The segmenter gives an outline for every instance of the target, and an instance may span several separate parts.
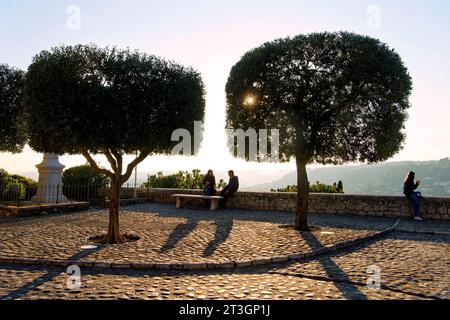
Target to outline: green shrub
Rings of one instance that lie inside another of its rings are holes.
[[[20,201],[25,199],[25,196],[26,190],[25,186],[21,183],[20,182],[11,180],[7,183],[6,183],[2,189],[2,193],[1,197],[3,201]]]
[[[24,186],[26,187],[30,187],[34,188],[37,187],[37,182],[29,178],[23,176],[17,175],[11,175],[10,177],[11,179],[20,183]]]
[[[341,181],[339,181],[337,185],[338,194],[339,193],[344,193],[343,182]]]
[[[149,188],[163,188],[186,189],[202,189],[203,187],[202,183],[205,175],[200,173],[202,171],[196,169],[191,172],[185,171],[179,171],[178,173],[169,175],[164,175],[161,171],[154,175],[149,176],[148,181],[144,183],[144,187]],[[216,187],[220,189],[224,187],[225,183],[221,179]]]
[[[29,201],[36,191],[37,183],[33,180],[29,178],[23,176],[17,175],[11,175],[6,171],[4,169],[0,169],[0,201],[22,201],[24,200]]]
[[[63,184],[66,186],[95,186],[104,187],[109,183],[109,179],[106,175],[97,173],[88,163],[84,165],[78,166],[67,169],[63,172],[62,177]]]
[[[68,199],[78,201],[83,201],[100,198],[104,192],[106,187],[109,183],[109,179],[106,175],[97,173],[89,164],[73,167],[65,170],[62,175],[63,186],[63,193]]]
[[[0,169],[0,187],[5,185],[9,180],[9,176],[8,172],[3,169]]]
[[[343,193],[343,186],[342,181],[338,181],[340,182],[338,184],[334,183],[333,185],[327,185],[318,181],[314,184],[310,184],[309,188],[309,192],[314,193],[332,193],[336,194],[339,193]],[[291,186],[287,186],[286,188],[274,189],[270,190],[273,192],[297,192],[297,188],[296,184]]]

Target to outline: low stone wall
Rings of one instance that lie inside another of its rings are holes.
[[[120,206],[130,206],[138,204],[140,204],[148,202],[148,198],[131,198],[127,199],[120,199]],[[105,208],[109,208],[110,201],[109,200],[105,200],[103,204],[104,209]]]
[[[310,194],[310,212],[321,214],[349,214],[367,216],[402,217],[411,217],[413,210],[406,197],[386,196],[372,196],[333,194]],[[296,193],[249,192],[237,192],[230,200],[226,207],[236,209],[250,209],[276,211],[288,211],[295,212],[296,206]],[[428,219],[441,220],[450,220],[450,197],[427,197],[421,201],[424,217]],[[181,193],[184,194],[201,194],[201,190],[158,189],[149,189],[148,195],[150,201],[162,203],[175,203],[175,199],[170,196],[173,194]],[[202,204],[201,200],[197,201],[194,199],[193,204]]]
[[[17,217],[36,216],[41,215],[46,213],[49,214],[58,213],[75,212],[88,210],[90,206],[89,202],[68,202],[70,203],[54,204],[31,205],[23,206],[0,205],[0,217]]]

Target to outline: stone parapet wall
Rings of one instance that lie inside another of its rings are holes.
[[[411,217],[413,210],[406,197],[390,196],[372,196],[356,195],[334,194],[310,194],[310,212],[321,214],[349,214],[367,216],[402,217]],[[228,203],[227,207],[234,209],[250,209],[276,211],[288,211],[295,212],[296,204],[296,193],[251,192],[238,192]],[[425,218],[437,220],[450,220],[450,197],[427,197],[421,201],[423,213]],[[162,203],[175,203],[175,199],[170,196],[173,194],[201,194],[201,190],[159,189],[149,189],[148,196],[150,201]],[[194,200],[193,204],[202,204],[201,200],[198,201]]]
[[[33,216],[38,216],[43,214],[63,213],[72,212],[76,212],[88,210],[90,206],[89,202],[66,202],[68,203],[54,204],[30,205],[23,206],[5,205],[0,205],[0,218],[11,218]]]

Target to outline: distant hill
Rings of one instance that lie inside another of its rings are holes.
[[[344,184],[344,190],[346,194],[385,195],[402,195],[402,185],[404,178],[409,171],[415,171],[418,179],[422,181],[420,188],[424,195],[435,196],[450,196],[450,158],[446,158],[438,161],[433,161],[417,162],[413,161],[385,163],[373,165],[343,166],[317,168],[308,170],[309,179],[312,183],[316,181],[329,184],[342,180]],[[292,172],[287,174],[280,179],[270,183],[261,184],[246,188],[247,190],[264,191],[269,191],[274,188],[282,188],[288,185],[296,184],[296,172]]]
[[[438,161],[430,161],[420,162],[416,161],[396,162],[390,162],[370,166],[368,165],[325,167],[308,169],[309,180],[313,183],[319,181],[323,183],[330,184],[342,180],[344,184],[344,193],[349,194],[388,195],[402,195],[402,183],[404,178],[409,171],[416,171],[418,179],[423,180],[420,189],[425,195],[436,196],[450,196],[450,158],[446,158]],[[262,191],[268,191],[296,184],[296,171],[281,170],[278,172],[266,172],[263,176],[259,170],[238,171],[238,173],[241,183],[241,190]],[[144,183],[147,179],[148,172],[138,172],[138,183]],[[227,171],[216,171],[216,179],[227,179]],[[17,173],[38,180],[37,169],[35,172],[21,173]],[[134,183],[134,174],[129,181],[130,185]],[[166,174],[174,172],[163,172]]]

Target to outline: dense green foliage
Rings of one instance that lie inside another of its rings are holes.
[[[26,112],[29,144],[35,151],[62,154],[82,154],[93,168],[99,173],[106,175],[111,180],[111,188],[109,193],[110,215],[108,231],[102,242],[109,243],[121,243],[125,241],[119,231],[119,209],[120,187],[130,178],[134,168],[152,154],[170,154],[177,142],[171,141],[173,131],[181,128],[190,130],[193,136],[195,121],[203,121],[205,104],[204,97],[204,87],[199,73],[192,69],[149,55],[129,50],[103,49],[93,45],[59,46],[49,51],[43,51],[34,57],[25,77],[24,108]],[[91,154],[104,154],[112,169],[100,168]],[[136,158],[125,167],[123,161],[126,154],[137,154]]]
[[[7,180],[9,178],[9,174],[6,170],[2,169],[0,169],[0,185],[4,185],[4,184]]]
[[[292,157],[301,158],[308,162],[341,164],[348,161],[376,162],[386,160],[399,151],[404,138],[403,132],[412,86],[411,79],[399,55],[385,44],[375,39],[341,31],[340,33],[317,33],[276,40],[250,51],[232,68],[226,88],[227,96],[227,125],[231,128],[280,128],[280,152],[281,160],[287,161]],[[254,97],[254,103],[250,106],[246,103],[248,95]]]
[[[79,185],[84,186],[90,185],[95,186],[102,187],[106,186],[109,182],[109,180],[107,176],[98,172],[88,164],[83,165],[65,169],[62,175],[62,180],[64,185],[69,186],[75,186]]]
[[[191,172],[185,171],[180,171],[176,174],[164,175],[161,171],[154,175],[149,176],[148,181],[144,183],[144,187],[149,188],[163,188],[186,189],[203,189],[203,180],[205,176],[204,174],[200,173],[202,171],[196,169]],[[217,186],[216,184],[216,189],[221,189],[226,185],[224,181],[220,180]]]
[[[325,193],[340,194],[344,193],[343,186],[342,182],[340,180],[338,184],[335,183],[332,185],[325,184],[318,181],[314,184],[310,184],[309,187],[309,192],[314,193]],[[298,190],[296,185],[289,185],[285,188],[275,189],[271,189],[271,192],[297,192]]]
[[[343,182],[340,180],[337,185],[336,188],[337,189],[339,193],[344,193],[344,191]]]
[[[44,51],[35,56],[26,76],[25,97],[26,110],[30,118],[28,122],[30,145],[35,151],[75,154],[79,154],[82,148],[95,154],[108,150],[130,154],[143,150],[149,150],[153,153],[170,153],[174,145],[170,138],[173,130],[180,128],[192,129],[194,120],[203,120],[204,112],[204,89],[200,76],[196,71],[156,57],[127,50],[104,49],[93,46],[83,46],[54,47],[51,51]]]
[[[23,72],[17,69],[11,68],[6,65],[0,64],[0,151],[7,151],[16,153],[21,151],[25,143],[26,139],[25,131],[22,118],[23,84]]]
[[[14,175],[9,174],[6,170],[2,169],[0,169],[0,186],[4,185],[10,182],[16,182],[21,184],[25,186],[26,187],[34,187],[38,184],[35,181],[29,178],[20,175],[12,174]]]
[[[28,197],[29,198],[34,194],[37,183],[31,179],[18,175],[11,175],[6,171],[0,168],[0,200],[5,201],[10,201],[29,200],[25,198]]]
[[[4,185],[4,186],[1,190],[2,192],[0,196],[1,201],[20,201],[25,199],[26,191],[26,189],[24,185],[18,182],[12,181],[11,181]]]

